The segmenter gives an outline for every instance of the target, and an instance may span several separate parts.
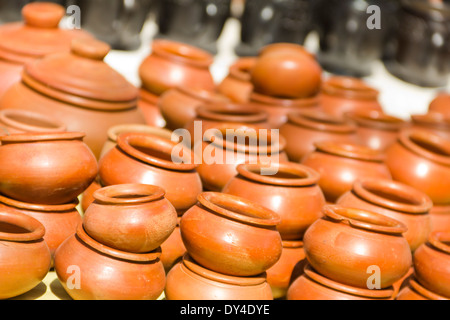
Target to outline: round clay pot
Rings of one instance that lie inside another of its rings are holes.
[[[228,98],[217,92],[184,86],[171,89],[161,95],[158,101],[158,105],[161,113],[166,121],[166,127],[171,130],[183,128],[196,117],[196,109],[203,105],[218,103],[224,103],[229,102]]]
[[[319,110],[313,111],[307,111],[292,113],[288,115],[288,121],[280,127],[280,133],[286,140],[286,153],[291,161],[299,162],[307,154],[315,150],[314,142],[328,140],[332,141],[349,142],[357,143],[356,126],[349,121],[331,116]]]
[[[385,114],[386,113],[380,111],[367,109],[362,109],[355,111],[346,113],[345,117],[349,119],[355,123],[357,127],[357,134],[359,143],[376,150],[384,151],[394,143],[397,139],[400,131],[409,126],[408,122],[400,118]]]
[[[197,202],[197,197],[202,191],[202,183],[199,175],[196,170],[197,166],[192,160],[193,158],[191,150],[159,136],[147,133],[124,133],[119,136],[117,140],[117,146],[109,151],[99,162],[99,177],[101,186],[107,186],[119,184],[127,184],[134,183],[156,185],[162,187],[166,193],[166,197],[172,204],[180,215]],[[182,154],[176,153],[177,157],[172,157],[172,152],[182,151]]]
[[[88,235],[80,223],[76,233],[70,237],[57,249],[55,257],[55,270],[58,278],[66,292],[75,300],[155,300],[163,293],[165,284],[165,273],[160,258],[161,252],[160,248],[149,253],[131,253],[118,250],[108,247],[96,241]]]
[[[403,223],[381,214],[365,210],[334,205],[330,205],[323,208],[324,217],[314,222],[306,232],[303,239],[306,257],[313,268],[323,276],[341,283],[361,288],[369,288],[370,276],[375,273],[370,268],[378,271],[379,288],[384,289],[389,287],[402,278],[409,270],[412,264],[412,256],[408,242],[402,235],[407,229]]]
[[[281,222],[279,216],[274,212],[246,199],[226,194],[213,192],[206,192],[199,195],[197,204],[185,212],[180,221],[180,227],[181,235],[187,251],[192,258],[205,268],[224,274],[238,276],[253,276],[264,272],[272,266],[279,260],[282,250],[281,236],[275,227]]]
[[[430,212],[432,228],[432,232],[437,231],[450,232],[450,205],[438,206],[440,205],[434,205]]]
[[[435,134],[421,130],[404,130],[400,135],[397,141],[386,152],[386,163],[392,175],[393,179],[409,185],[427,194],[431,199],[435,205],[443,205],[450,204],[450,195],[448,191],[450,187],[450,140],[445,139]]]
[[[0,110],[0,136],[5,135],[21,133],[48,132],[46,133],[55,132],[62,132],[66,131],[66,125],[58,120],[52,119],[42,114],[30,111],[9,109]]]
[[[297,240],[302,239],[304,233],[309,226],[316,220],[322,217],[321,209],[325,204],[325,199],[322,191],[318,185],[319,175],[316,171],[303,165],[292,162],[279,163],[274,169],[274,173],[263,171],[268,168],[263,165],[253,164],[242,164],[237,167],[238,175],[231,179],[225,187],[222,192],[244,198],[257,203],[273,211],[279,215],[281,219],[281,223],[277,226],[283,240]]]
[[[430,112],[426,114],[416,115],[411,115],[411,126],[413,130],[416,129],[425,130],[443,137],[448,140],[450,140],[450,116],[440,113]]]
[[[140,89],[140,93],[139,98],[137,105],[141,111],[145,120],[145,123],[150,126],[161,127],[161,128],[166,126],[166,122],[160,111],[158,104],[159,96],[153,94],[144,89]]]
[[[186,254],[183,258],[182,262],[176,264],[170,271],[167,276],[167,282],[165,290],[165,296],[167,300],[258,300],[273,300],[273,298],[269,284],[267,283],[265,274],[249,277],[243,277],[231,276],[218,273],[203,267]]]
[[[246,103],[250,100],[250,96],[254,89],[253,85],[251,81],[251,71],[256,62],[257,58],[255,57],[240,57],[230,66],[228,75],[218,84],[217,89],[220,93],[228,97],[232,102],[239,103]]]
[[[340,197],[336,203],[342,206],[357,208],[379,213],[388,216],[405,224],[408,229],[403,235],[409,243],[412,252],[416,250],[420,245],[426,241],[431,231],[431,217],[429,213],[433,205],[432,201],[426,194],[407,185],[395,181],[382,179],[373,178],[371,179],[363,179],[355,182],[351,190]]]
[[[168,273],[182,258],[186,252],[186,249],[183,242],[181,237],[181,233],[179,225],[180,217],[178,217],[177,224],[176,228],[174,230],[167,240],[163,242],[161,246],[162,254],[160,258],[164,266],[166,273]]]
[[[391,286],[385,289],[376,290],[356,287],[341,283],[327,278],[317,272],[308,264],[305,268],[304,273],[293,282],[290,286],[287,293],[287,299],[290,300],[392,300],[393,290]]]
[[[194,46],[171,40],[157,39],[152,42],[151,54],[145,58],[139,68],[139,75],[142,82],[142,87],[148,91],[158,96],[170,89],[180,86],[186,86],[211,91],[215,91],[215,85],[214,80],[210,71],[210,67],[213,62],[213,56],[208,52]]]
[[[444,92],[442,92],[436,95],[436,96],[431,102],[428,108],[428,111],[431,112],[439,113],[445,115],[450,115],[450,93]]]
[[[44,226],[37,220],[25,214],[0,210],[0,299],[6,299],[15,297],[29,291],[37,286],[45,277],[50,269],[51,261],[51,256],[49,248],[43,238],[45,231]]]
[[[344,76],[332,76],[323,82],[321,90],[320,99],[321,106],[324,111],[334,116],[343,117],[348,112],[362,110],[372,110],[383,111],[378,99],[379,91],[370,86],[362,80],[357,78]]]
[[[404,287],[399,293],[396,298],[396,300],[407,300],[411,301],[416,300],[448,300],[448,299],[437,294],[429,290],[424,287],[414,279],[411,279],[408,286]]]
[[[294,99],[299,98],[308,98],[314,96],[319,92],[322,80],[322,69],[313,55],[306,51],[304,47],[300,45],[292,43],[277,43],[268,45],[261,50],[251,71],[251,83],[253,84],[255,92],[270,96]]]
[[[450,232],[433,232],[426,243],[419,247],[414,254],[414,263],[415,277],[422,286],[435,293],[450,299]]]
[[[95,200],[86,211],[83,220],[83,226],[89,236],[106,246],[126,252],[143,253],[152,251],[159,247],[170,235],[174,230],[177,224],[177,214],[175,209],[165,197],[164,189],[156,186],[140,184],[122,184],[101,188],[93,194]]]
[[[372,178],[379,178],[392,179],[391,175],[388,168],[384,162],[384,155],[379,151],[368,148],[359,144],[349,143],[342,143],[330,141],[324,141],[315,143],[316,150],[308,154],[303,159],[301,163],[316,170],[321,176],[319,181],[319,185],[324,193],[325,197],[328,202],[335,203],[340,196],[346,192],[352,189],[353,184],[357,179]]]
[[[61,133],[36,133],[18,134],[0,137],[0,192],[4,195],[20,201],[29,203],[54,205],[72,202],[92,183],[97,175],[98,169],[97,161],[88,146],[83,142],[84,134],[75,132],[65,132]]]

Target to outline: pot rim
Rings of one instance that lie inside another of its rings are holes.
[[[355,143],[334,141],[329,140],[314,142],[315,150],[336,156],[344,157],[357,160],[376,162],[382,162],[386,159],[384,153],[378,150],[372,149],[363,145]]]
[[[17,212],[8,212],[0,211],[0,222],[2,222],[16,226],[24,229],[28,231],[23,233],[16,233],[0,232],[0,241],[25,242],[38,241],[44,238],[45,232],[45,228],[43,224],[36,219],[23,213]]]
[[[448,300],[448,299],[433,292],[432,292],[424,287],[417,281],[414,279],[410,279],[409,282],[410,287],[415,291],[426,298],[430,299],[431,300]]]
[[[27,132],[64,132],[67,128],[65,124],[55,119],[52,119],[40,113],[25,110],[15,109],[4,109],[0,111],[0,121],[10,127]],[[49,126],[41,126],[29,124],[10,117],[18,116],[23,117],[27,119],[38,121]]]
[[[249,71],[252,69],[256,62],[257,58],[255,57],[241,57],[232,64],[229,68],[229,75],[232,77],[245,82],[250,82],[251,80],[251,75]]]
[[[332,76],[322,83],[322,92],[328,95],[339,96],[350,99],[367,100],[376,100],[379,95],[379,91],[369,85],[363,81],[357,78],[346,76]]]
[[[105,187],[98,189],[93,194],[94,199],[102,204],[125,205],[133,205],[151,202],[163,199],[165,195],[165,190],[159,186],[144,184],[119,184]],[[131,197],[126,197],[128,195]]]
[[[265,54],[271,53],[272,50],[279,50],[280,46],[283,49],[291,49],[296,50],[305,54],[309,57],[313,59],[316,59],[316,55],[309,51],[303,46],[295,43],[287,42],[277,42],[275,43],[267,44],[259,50],[258,55],[260,57]]]
[[[359,126],[371,128],[381,130],[394,131],[398,131],[403,128],[407,125],[407,121],[397,117],[387,114],[382,111],[369,109],[365,109],[363,110],[353,111],[345,113],[345,117],[356,123]]]
[[[450,232],[438,231],[434,231],[429,235],[428,242],[434,247],[445,253],[450,254],[450,244],[446,244],[445,242],[446,242],[450,243]]]
[[[413,123],[419,126],[421,126],[432,129],[449,130],[450,132],[450,117],[444,115],[444,114],[436,112],[429,112],[425,114],[419,114],[411,115],[411,119]]]
[[[319,96],[317,95],[312,97],[295,99],[279,98],[271,96],[261,94],[253,91],[250,95],[250,102],[256,103],[260,103],[266,105],[270,107],[279,108],[295,108],[316,107],[319,105]]]
[[[29,203],[24,202],[13,199],[0,194],[0,202],[8,206],[17,208],[31,211],[50,212],[64,212],[76,210],[79,211],[75,208],[78,206],[79,202],[78,198],[74,199],[72,202],[64,204],[56,205],[39,204]]]
[[[0,142],[5,143],[16,143],[39,142],[53,141],[70,140],[82,140],[87,135],[82,132],[45,132],[41,133],[25,133],[13,134],[5,136],[0,136]]]
[[[304,242],[301,240],[282,240],[282,244],[283,248],[292,249],[303,248],[304,246]]]
[[[170,140],[172,136],[172,131],[164,128],[156,127],[143,124],[135,124],[129,123],[131,124],[123,124],[114,126],[108,129],[107,134],[110,141],[117,143],[117,139],[120,134],[127,132],[140,132],[153,134],[157,135],[161,134],[161,138],[167,135],[167,139]]]
[[[267,121],[268,117],[267,113],[254,107],[244,104],[235,103],[229,102],[224,103],[212,103],[199,106],[196,110],[197,118],[223,122],[242,123],[258,123],[262,122]]]
[[[197,100],[201,100],[203,104],[212,103],[222,103],[220,102],[226,103],[231,101],[225,96],[223,94],[198,87],[192,87],[185,85],[179,85],[174,88],[167,91],[168,92],[172,92],[177,91],[183,94],[193,98]]]
[[[324,131],[336,133],[347,134],[356,133],[357,126],[350,121],[339,118],[334,117],[322,111],[316,110],[304,110],[306,111],[294,112],[288,114],[288,121],[296,125],[305,127],[311,129],[320,131]]]

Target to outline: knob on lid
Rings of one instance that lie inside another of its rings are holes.
[[[46,28],[57,28],[62,18],[64,17],[65,13],[64,7],[60,5],[54,3],[42,2],[37,2],[35,3],[31,3],[25,6],[22,10],[22,16],[24,21],[26,25],[35,27]]]

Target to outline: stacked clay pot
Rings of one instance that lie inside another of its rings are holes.
[[[257,57],[241,57],[230,66],[228,75],[225,77],[217,87],[217,90],[224,95],[230,98],[231,101],[237,103],[245,103],[249,102],[250,96],[253,90],[253,85],[251,81],[251,71],[254,66],[256,62]]]

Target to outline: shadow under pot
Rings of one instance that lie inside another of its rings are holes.
[[[411,129],[419,129],[427,131],[440,136],[450,141],[450,116],[432,112],[428,112],[427,114],[411,115]]]
[[[305,234],[303,241],[306,256],[311,266],[321,275],[337,282],[348,285],[366,289],[373,285],[380,289],[386,289],[394,284],[408,273],[412,264],[412,256],[408,241],[401,235],[408,230],[403,223],[381,214],[365,210],[334,205],[324,207],[323,211],[324,217],[314,222]],[[371,280],[370,275],[376,275]]]
[[[202,183],[199,175],[196,170],[197,166],[193,161],[192,151],[179,144],[153,134],[143,133],[124,133],[117,138],[117,146],[109,151],[99,162],[99,176],[101,185],[105,186],[134,183],[156,185],[164,189],[166,193],[166,197],[172,204],[180,215],[197,202],[197,197],[202,191]]]
[[[228,75],[218,84],[217,89],[218,91],[229,98],[232,102],[239,103],[246,103],[250,100],[250,96],[254,88],[254,87],[251,81],[251,71],[256,62],[257,57],[241,57],[236,60],[229,68]]]
[[[406,130],[401,133],[397,142],[390,147],[386,152],[386,163],[391,173],[394,180],[407,184],[427,194],[431,199],[435,205],[445,205],[450,204],[450,195],[448,191],[450,188],[450,141],[432,133],[420,130]]]
[[[66,125],[62,122],[42,114],[31,111],[9,109],[0,110],[0,136],[21,133],[39,133],[62,132],[66,131]]]
[[[216,272],[228,275],[245,277],[259,275],[274,265],[280,258],[282,251],[282,239],[276,227],[280,222],[280,218],[276,213],[249,200],[227,194],[212,192],[206,192],[199,195],[197,204],[185,212],[180,221],[181,235],[187,251],[192,258],[202,266]]]
[[[406,300],[410,301],[417,300],[450,300],[433,292],[432,292],[424,287],[415,279],[410,279],[408,286],[404,287],[399,293],[396,298],[396,300]]]
[[[202,266],[195,261],[186,253],[181,261],[175,265],[167,275],[167,282],[165,290],[165,296],[167,300],[266,300],[273,300],[273,298],[270,286],[267,282],[265,273],[250,277],[242,277],[226,275],[216,272]]]
[[[67,239],[57,250],[55,256],[55,270],[58,278],[66,292],[75,300],[157,300],[163,292],[166,280],[164,269],[160,260],[161,252],[160,248],[148,253],[130,253],[111,248],[96,241],[88,235],[80,223],[76,233]],[[75,265],[79,275],[79,286],[73,286],[72,279]]]
[[[318,185],[319,175],[316,171],[303,165],[292,162],[286,162],[268,167],[264,165],[252,164],[242,164],[237,167],[238,174],[229,181],[222,191],[224,193],[229,194],[247,199],[267,208],[280,215],[281,221],[277,228],[280,233],[283,240],[299,240],[303,238],[304,233],[311,224],[316,220],[322,217],[322,208],[325,204],[325,199],[322,191]]]
[[[440,205],[434,205],[430,212],[432,224],[432,232],[436,231],[449,232],[450,232],[450,205],[438,206]]]
[[[395,181],[375,178],[373,179],[363,179],[355,182],[351,191],[347,192],[338,199],[337,204],[343,206],[362,209],[383,214],[404,223],[408,229],[403,235],[409,243],[412,253],[422,244],[426,242],[431,231],[431,217],[429,213],[433,205],[432,201],[426,194],[407,185]]]

